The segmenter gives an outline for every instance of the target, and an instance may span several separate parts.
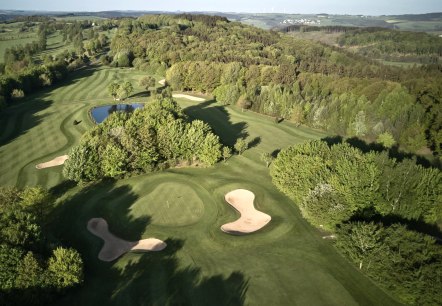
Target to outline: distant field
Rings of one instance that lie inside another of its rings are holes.
[[[184,99],[177,100],[191,118],[202,119],[209,123],[225,144],[232,145],[238,137],[246,135],[251,148],[241,156],[235,156],[210,168],[182,168],[97,184],[82,188],[63,183],[60,167],[42,170],[35,169],[35,164],[66,153],[92,125],[87,112],[92,106],[112,102],[107,93],[107,85],[114,80],[131,80],[136,88],[132,101],[148,103],[149,99],[137,84],[143,73],[132,69],[88,68],[72,74],[71,78],[56,87],[28,97],[1,115],[0,148],[0,185],[33,185],[54,186],[61,199],[51,217],[50,227],[55,235],[80,251],[85,262],[85,284],[72,292],[58,305],[168,305],[397,305],[393,300],[335,251],[328,241],[322,239],[322,234],[305,221],[294,204],[272,185],[267,166],[260,159],[261,152],[271,152],[289,145],[326,136],[322,132],[284,122],[277,124],[272,118],[251,112],[243,112],[235,107],[225,107],[214,101],[197,103]],[[103,241],[87,232],[86,223],[91,217],[103,217],[109,222],[111,232],[127,240],[153,237],[167,241],[168,246],[164,252],[141,254],[128,253],[113,263],[102,263],[96,258]],[[218,228],[223,224],[234,220],[239,216],[223,199],[225,193],[238,188],[246,188],[256,193],[256,207],[272,216],[272,221],[262,230],[252,235],[240,237],[225,234]],[[81,124],[73,125],[73,120],[82,120]]]
[[[77,21],[88,20],[93,21],[106,20],[107,18],[100,17],[96,16],[68,16],[64,17],[55,17],[56,20],[72,21],[79,20]]]
[[[0,33],[0,62],[4,62],[4,54],[6,49],[20,45],[25,45],[36,40],[37,36],[35,32],[32,31],[22,32],[20,34],[19,29],[23,23],[19,23],[9,24],[0,24],[0,30],[5,31]]]

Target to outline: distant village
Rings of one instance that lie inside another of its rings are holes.
[[[286,19],[282,21],[282,24],[286,24],[295,25],[299,24],[300,25],[320,25],[321,23],[321,21],[319,20],[315,20],[307,19],[301,18],[303,19]]]

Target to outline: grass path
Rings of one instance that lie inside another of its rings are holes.
[[[209,123],[225,143],[231,144],[241,135],[247,135],[254,145],[241,156],[237,156],[206,169],[189,168],[175,169],[114,181],[107,181],[82,188],[62,184],[61,166],[37,171],[34,165],[66,153],[92,125],[88,117],[88,110],[95,105],[112,102],[107,95],[107,85],[114,80],[132,79],[136,94],[143,90],[136,84],[143,74],[130,69],[98,68],[79,71],[56,88],[34,95],[0,115],[2,129],[0,133],[0,185],[38,185],[49,187],[56,186],[62,196],[51,217],[50,226],[55,236],[65,244],[77,248],[85,261],[85,284],[72,292],[57,305],[226,305],[396,305],[394,301],[336,252],[329,242],[322,239],[321,234],[303,219],[295,205],[272,185],[268,169],[260,159],[261,152],[270,152],[308,139],[324,137],[323,133],[286,122],[277,124],[270,118],[250,112],[244,112],[234,107],[224,107],[212,101],[200,103],[178,98],[179,103],[191,118],[201,118]],[[124,239],[131,240],[153,237],[166,241],[168,246],[163,252],[142,254],[126,254],[113,263],[100,262],[97,257],[103,241],[88,232],[86,226],[88,219],[100,216],[108,221],[111,232]],[[272,216],[272,221],[261,230],[251,235],[239,237],[220,232],[220,226],[237,218],[239,214],[223,200],[225,193],[238,188],[248,189],[256,194],[255,207]],[[147,102],[148,98],[140,97],[133,101]],[[74,126],[72,120],[82,120],[81,124]]]

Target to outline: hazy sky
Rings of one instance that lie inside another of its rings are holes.
[[[256,0],[190,0],[188,1],[182,0],[70,0],[66,1],[58,0],[0,0],[0,9],[35,10],[64,11],[92,11],[115,10],[128,10],[199,11],[243,12],[320,13],[353,14],[381,15],[394,14],[415,14],[431,12],[442,12],[442,0],[302,0],[268,0],[264,1]]]

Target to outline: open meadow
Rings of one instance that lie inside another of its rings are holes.
[[[134,69],[92,68],[77,71],[61,84],[25,98],[1,113],[0,150],[0,185],[17,185],[21,187],[39,185],[50,188],[59,198],[50,217],[48,228],[62,242],[79,250],[85,263],[85,282],[59,301],[59,305],[320,305],[393,305],[397,303],[339,254],[329,241],[322,238],[326,234],[317,230],[302,218],[297,207],[272,184],[268,169],[260,157],[263,152],[271,153],[293,144],[326,136],[323,132],[296,126],[288,122],[275,123],[275,119],[231,106],[226,107],[212,100],[196,102],[182,98],[176,99],[189,117],[206,121],[220,137],[224,144],[232,146],[239,137],[247,136],[249,147],[241,156],[236,155],[209,168],[178,168],[117,180],[108,180],[82,187],[64,181],[61,167],[37,170],[34,165],[68,153],[71,147],[78,143],[80,136],[93,125],[88,112],[91,107],[113,102],[106,88],[113,81],[131,81],[135,89],[128,101],[149,103],[150,99],[137,83],[145,74]],[[104,242],[86,229],[89,218],[105,218],[113,234],[130,241],[153,237],[163,240],[168,244],[164,251],[149,253],[129,253],[110,263],[100,261],[97,256]],[[244,236],[228,235],[220,230],[221,225],[236,220],[239,215],[224,199],[225,193],[238,188],[248,189],[256,195],[255,207],[273,218],[270,223],[258,232]],[[74,120],[82,122],[77,125],[72,124]]]

